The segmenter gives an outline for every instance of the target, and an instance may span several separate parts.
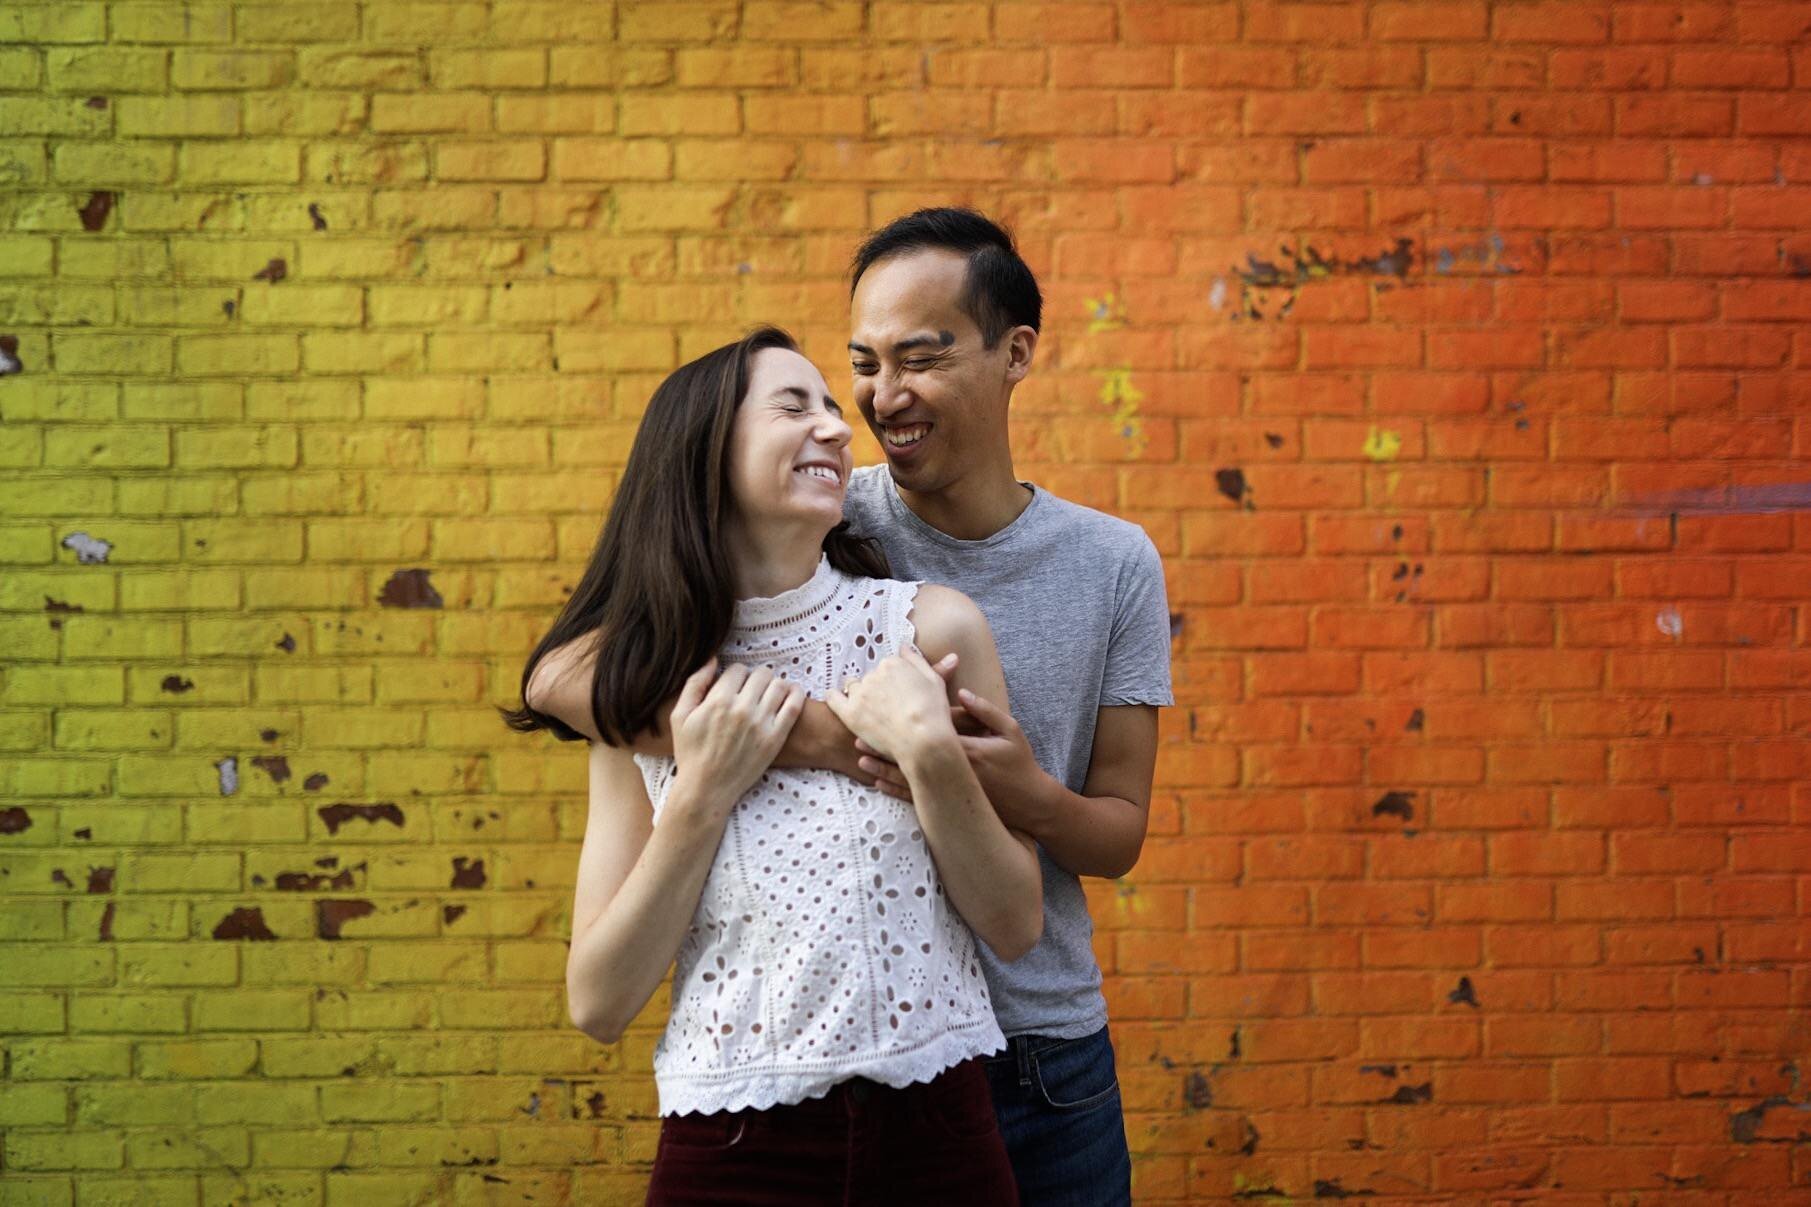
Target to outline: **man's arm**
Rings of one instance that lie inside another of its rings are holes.
[[[1136,864],[1145,837],[1158,741],[1157,707],[1149,705],[1110,706],[1099,708],[1089,770],[1081,792],[1073,792],[1039,767],[1019,726],[1004,710],[966,690],[958,696],[963,706],[987,731],[960,739],[990,800],[1008,825],[1031,834],[1058,865],[1077,875],[1119,878]],[[897,792],[901,779],[891,766],[870,756],[862,760],[863,772],[880,777],[888,789]]]

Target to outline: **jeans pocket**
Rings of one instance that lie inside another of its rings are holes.
[[[659,1140],[660,1146],[675,1150],[699,1153],[727,1150],[739,1144],[747,1133],[749,1111],[730,1112],[720,1111],[708,1114],[692,1113],[663,1117]]]
[[[1033,1055],[1034,1075],[1038,1092],[1045,1104],[1057,1111],[1080,1112],[1102,1106],[1115,1098],[1119,1089],[1111,1044],[1103,1033],[1053,1045]]]

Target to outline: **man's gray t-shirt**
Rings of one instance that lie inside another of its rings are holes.
[[[1160,559],[1149,537],[1134,524],[1038,490],[1016,520],[987,539],[953,539],[921,520],[903,504],[884,464],[854,471],[844,509],[856,534],[878,539],[897,578],[949,585],[970,597],[987,616],[1002,663],[1013,713],[1042,769],[1073,791],[1082,791],[1090,764],[1098,708],[1108,705],[1171,705],[1169,618]],[[1004,1033],[1076,1038],[1091,1034],[1107,1023],[1085,898],[1078,877],[1055,864],[1040,847],[1046,921],[1041,941],[1019,961],[1004,963],[980,945],[996,1016]]]

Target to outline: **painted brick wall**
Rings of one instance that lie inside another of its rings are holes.
[[[1134,875],[1093,892],[1142,1204],[1314,1198],[1575,1205],[1811,1203],[1805,1008],[1811,1005],[1811,608],[1811,4],[1481,0],[1156,3],[773,3],[7,0],[0,27],[0,1204],[637,1203],[656,1134],[648,1060],[663,1001],[620,1048],[602,1049],[565,1025],[561,977],[583,793],[579,752],[505,734],[492,713],[585,557],[649,388],[668,369],[762,319],[794,326],[834,382],[843,379],[844,264],[861,230],[920,203],[970,201],[1011,222],[1050,294],[1040,368],[1016,404],[1022,473],[1145,525],[1167,558],[1180,704],[1167,715],[1150,844]]]

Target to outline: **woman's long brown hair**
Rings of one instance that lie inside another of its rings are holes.
[[[729,508],[728,445],[736,410],[749,388],[755,354],[765,349],[799,350],[792,336],[776,327],[762,327],[675,370],[654,392],[640,425],[600,537],[585,572],[551,628],[527,660],[520,683],[524,698],[535,667],[550,651],[591,632],[598,635],[590,704],[594,723],[607,745],[625,744],[644,731],[660,731],[661,706],[677,694],[686,677],[717,652],[730,630],[735,602],[732,569],[723,536]],[[826,536],[823,548],[834,568],[850,574],[887,578],[890,570],[877,543],[851,534],[845,520]],[[556,718],[524,705],[502,711],[505,722],[520,733],[547,728],[566,741],[584,737]]]

